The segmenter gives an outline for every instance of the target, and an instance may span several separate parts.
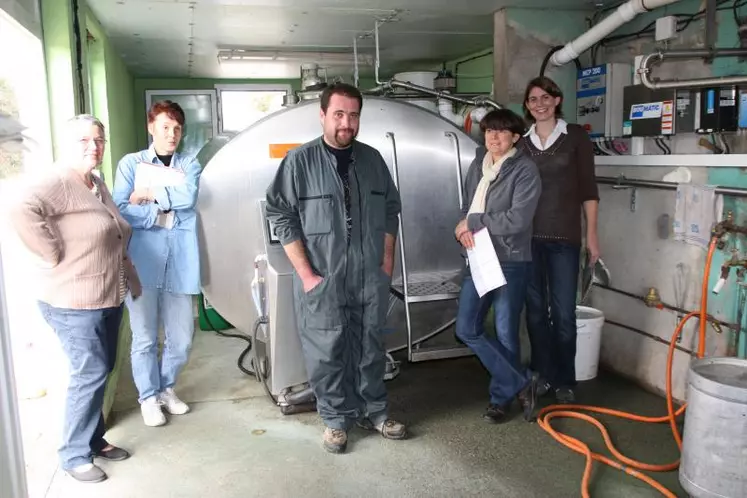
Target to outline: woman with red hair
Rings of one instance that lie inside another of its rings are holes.
[[[167,422],[161,407],[174,416],[188,413],[190,407],[178,398],[174,390],[178,375],[188,360],[194,330],[193,311],[193,296],[200,293],[200,272],[195,208],[201,166],[194,156],[180,154],[177,150],[181,140],[185,119],[183,109],[171,100],[154,103],[148,114],[148,130],[153,139],[149,149],[126,155],[118,164],[113,196],[124,217],[133,226],[133,235],[129,250],[132,259],[140,271],[143,289],[143,296],[136,301],[127,300],[132,335],[131,362],[144,422],[147,426],[160,426]],[[136,177],[140,163],[172,168],[182,180],[177,185],[165,187],[137,187]],[[160,365],[158,358],[158,330],[162,323],[165,333],[165,341]]]

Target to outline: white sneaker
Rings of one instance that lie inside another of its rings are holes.
[[[172,388],[167,388],[159,396],[160,403],[164,406],[167,412],[173,415],[182,415],[187,413],[191,410],[188,405],[179,399]]]
[[[157,396],[152,396],[141,402],[141,412],[145,425],[151,427],[163,426],[166,422],[165,414],[164,416]]]

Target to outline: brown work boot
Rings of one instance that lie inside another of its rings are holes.
[[[374,430],[380,433],[385,438],[395,440],[399,440],[406,439],[407,435],[406,426],[403,424],[392,419],[387,419],[376,427],[368,418],[357,422],[357,425],[362,428],[368,430]]]
[[[345,452],[347,444],[347,434],[345,430],[338,429],[334,429],[327,427],[324,432],[323,437],[323,446],[328,452],[335,453],[341,453]]]

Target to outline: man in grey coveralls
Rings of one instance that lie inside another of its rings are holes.
[[[362,104],[362,94],[353,86],[337,82],[322,92],[320,117],[323,128],[323,136],[292,150],[281,163],[276,175],[267,192],[267,214],[295,270],[294,281],[296,315],[307,372],[317,400],[317,409],[326,426],[323,438],[324,448],[333,453],[345,452],[347,444],[347,431],[356,423],[361,427],[379,432],[387,439],[402,439],[406,437],[406,426],[389,418],[384,380],[386,358],[381,335],[387,312],[389,287],[394,264],[394,252],[400,208],[400,199],[385,162],[377,150],[356,140]]]

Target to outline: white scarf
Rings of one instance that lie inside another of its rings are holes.
[[[483,159],[482,170],[483,175],[478,185],[471,205],[468,214],[485,212],[486,199],[489,186],[495,180],[502,165],[506,160],[512,157],[516,154],[516,148],[512,146],[511,150],[494,162],[491,154],[488,150]]]

